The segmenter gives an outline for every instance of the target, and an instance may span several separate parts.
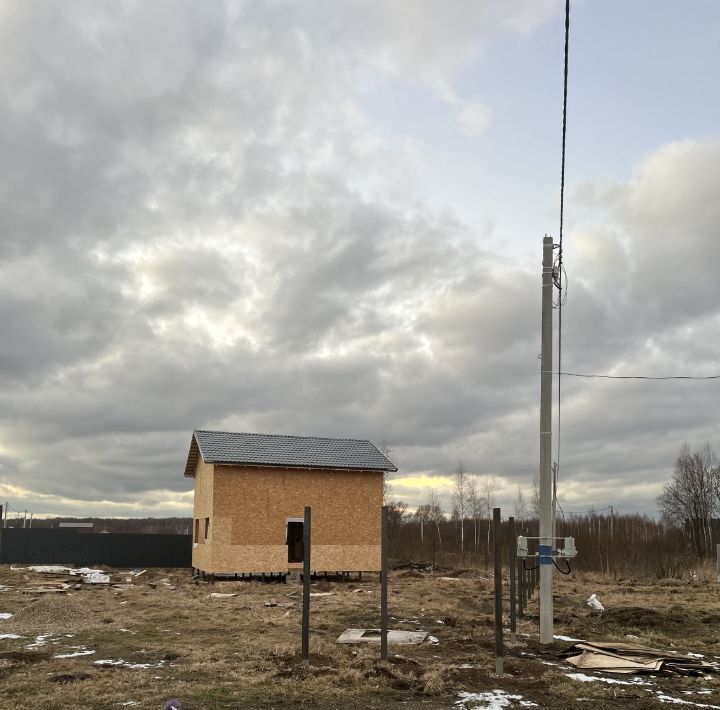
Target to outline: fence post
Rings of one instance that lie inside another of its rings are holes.
[[[388,620],[387,613],[387,607],[388,543],[388,507],[383,505],[381,517],[381,640],[381,661],[387,661],[388,652],[387,647],[387,639],[388,631],[387,624]]]
[[[518,594],[518,615],[522,618],[524,614],[525,598],[524,560],[518,557],[517,562]]]
[[[304,550],[303,561],[303,596],[302,619],[302,665],[309,666],[309,627],[310,605],[310,587],[311,565],[311,508],[307,506],[304,508],[303,541]]]
[[[501,508],[493,508],[494,557],[494,582],[495,604],[495,644],[496,666],[496,675],[503,675],[503,639],[502,616],[502,561],[501,538]]]
[[[516,592],[515,585],[516,553],[516,540],[515,519],[511,516],[509,519],[509,543],[508,550],[509,572],[510,622],[511,643],[515,644],[517,640],[516,635]]]
[[[716,544],[716,565],[717,581],[720,582],[720,544]]]

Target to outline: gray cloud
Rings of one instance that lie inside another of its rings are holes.
[[[528,32],[557,8],[555,3],[509,3],[501,14],[493,4],[468,3],[464,15],[433,4],[408,3],[403,14],[364,3],[215,4],[49,3],[16,6],[0,23],[6,58],[0,76],[8,91],[0,106],[0,145],[13,168],[0,178],[0,326],[6,335],[0,343],[0,495],[21,496],[39,511],[173,514],[189,510],[182,468],[193,427],[368,437],[390,441],[406,473],[447,474],[461,457],[470,471],[503,477],[505,505],[518,484],[528,485],[536,469],[540,276],[485,250],[459,217],[425,206],[415,192],[412,157],[374,133],[362,107],[374,85],[401,75],[443,102],[437,83],[450,86],[462,64],[504,33]],[[628,184],[579,186],[574,198],[583,215],[568,234],[571,293],[565,312],[564,362],[567,370],[717,368],[712,344],[718,328],[715,246],[718,145],[710,141],[664,146],[646,160]],[[570,483],[624,476],[639,485],[657,481],[683,440],[699,444],[715,436],[708,418],[714,407],[711,389],[564,382],[563,459],[570,501],[590,505],[608,489]],[[644,509],[653,503],[651,494],[627,504]],[[415,504],[426,494],[422,489],[404,489]]]

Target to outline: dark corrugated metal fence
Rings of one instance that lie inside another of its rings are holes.
[[[34,529],[6,528],[0,532],[0,563],[96,565],[100,564],[115,567],[191,567],[192,539],[190,535],[167,534],[79,533],[75,530],[57,529]]]

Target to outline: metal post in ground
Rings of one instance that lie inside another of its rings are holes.
[[[383,505],[381,520],[381,640],[381,660],[386,662],[388,656],[387,643],[388,627],[387,607],[388,545],[388,507]]]
[[[517,564],[518,592],[518,613],[521,618],[524,614],[525,600],[525,587],[524,570],[523,559],[517,558]]]
[[[515,587],[516,551],[516,534],[514,517],[509,517],[508,535],[509,539],[508,552],[509,571],[510,625],[511,643],[515,644],[517,640],[516,633],[516,591]]]
[[[496,672],[499,676],[503,674],[503,639],[502,616],[502,561],[501,538],[501,508],[493,508],[494,559],[494,584],[495,606],[495,640]]]
[[[304,509],[303,542],[304,549],[303,562],[303,595],[302,618],[302,663],[305,667],[309,665],[309,628],[310,606],[310,587],[311,565],[311,508],[307,506]]]

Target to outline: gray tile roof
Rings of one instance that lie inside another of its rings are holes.
[[[396,471],[396,467],[370,442],[366,440],[226,432],[194,430],[185,471],[185,476],[193,476],[199,453],[206,463],[218,463],[227,464],[355,470]]]

